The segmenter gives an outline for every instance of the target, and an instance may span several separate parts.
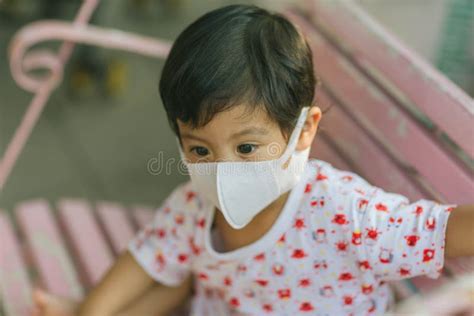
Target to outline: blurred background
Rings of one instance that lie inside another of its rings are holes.
[[[42,197],[54,201],[61,197],[78,197],[93,200],[103,199],[133,204],[158,205],[176,184],[186,179],[178,173],[155,175],[149,170],[149,163],[155,158],[178,158],[175,140],[168,125],[158,92],[158,81],[164,61],[122,52],[86,46],[77,46],[71,59],[67,65],[63,83],[51,96],[0,197],[0,208],[11,209],[17,202]],[[358,0],[360,4],[383,25],[432,64],[443,72],[469,94],[474,97],[474,45],[472,0]],[[273,10],[278,10],[295,1],[161,0],[102,0],[90,23],[101,26],[118,29],[173,41],[185,27],[207,11],[232,3],[254,3]],[[4,152],[7,144],[33,96],[17,86],[11,76],[7,60],[7,48],[14,33],[22,26],[33,21],[46,18],[72,20],[80,4],[79,0],[0,0],[0,154]],[[57,47],[59,43],[47,43],[51,47]]]

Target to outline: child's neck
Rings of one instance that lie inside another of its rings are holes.
[[[219,237],[222,239],[225,252],[234,250],[250,244],[261,238],[273,225],[280,214],[289,196],[290,190],[282,195],[254,217],[244,228],[238,230],[231,227],[226,221],[222,213],[216,210],[214,219]]]

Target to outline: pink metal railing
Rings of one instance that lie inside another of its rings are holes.
[[[76,43],[93,45],[132,52],[152,57],[165,58],[168,54],[172,43],[158,39],[151,38],[111,29],[104,29],[87,24],[98,4],[98,0],[84,0],[76,18],[73,23],[51,20],[34,22],[23,27],[13,38],[9,51],[10,65],[13,77],[20,87],[34,94],[33,98],[11,140],[7,145],[4,155],[0,162],[0,193],[2,192],[7,180],[51,94],[61,83],[64,66],[70,57]],[[28,50],[37,43],[52,40],[63,40],[58,53],[42,49]],[[35,77],[30,72],[35,69],[48,69],[47,75],[42,77]]]

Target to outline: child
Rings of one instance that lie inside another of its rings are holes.
[[[338,170],[325,161],[308,158],[322,115],[320,108],[314,102],[315,80],[311,51],[300,31],[282,16],[251,5],[229,5],[207,13],[185,29],[175,42],[163,69],[159,89],[171,127],[177,136],[180,152],[192,180],[175,188],[156,213],[153,221],[140,231],[130,243],[128,249],[82,303],[67,302],[38,291],[35,296],[41,315],[154,315],[167,313],[181,305],[192,290],[191,314],[196,315],[225,315],[238,314],[261,315],[381,315],[393,300],[387,281],[423,275],[436,278],[444,264],[444,245],[448,219],[455,205],[443,205],[425,199],[409,204],[406,197],[374,187],[355,173]],[[459,254],[473,254],[473,245],[459,246],[470,228],[459,222],[472,223],[472,206],[461,210],[452,237]]]

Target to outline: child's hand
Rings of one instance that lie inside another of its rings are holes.
[[[74,316],[76,308],[78,303],[68,299],[58,297],[36,288],[33,292],[33,301],[35,305],[35,309],[32,313],[32,316]]]

